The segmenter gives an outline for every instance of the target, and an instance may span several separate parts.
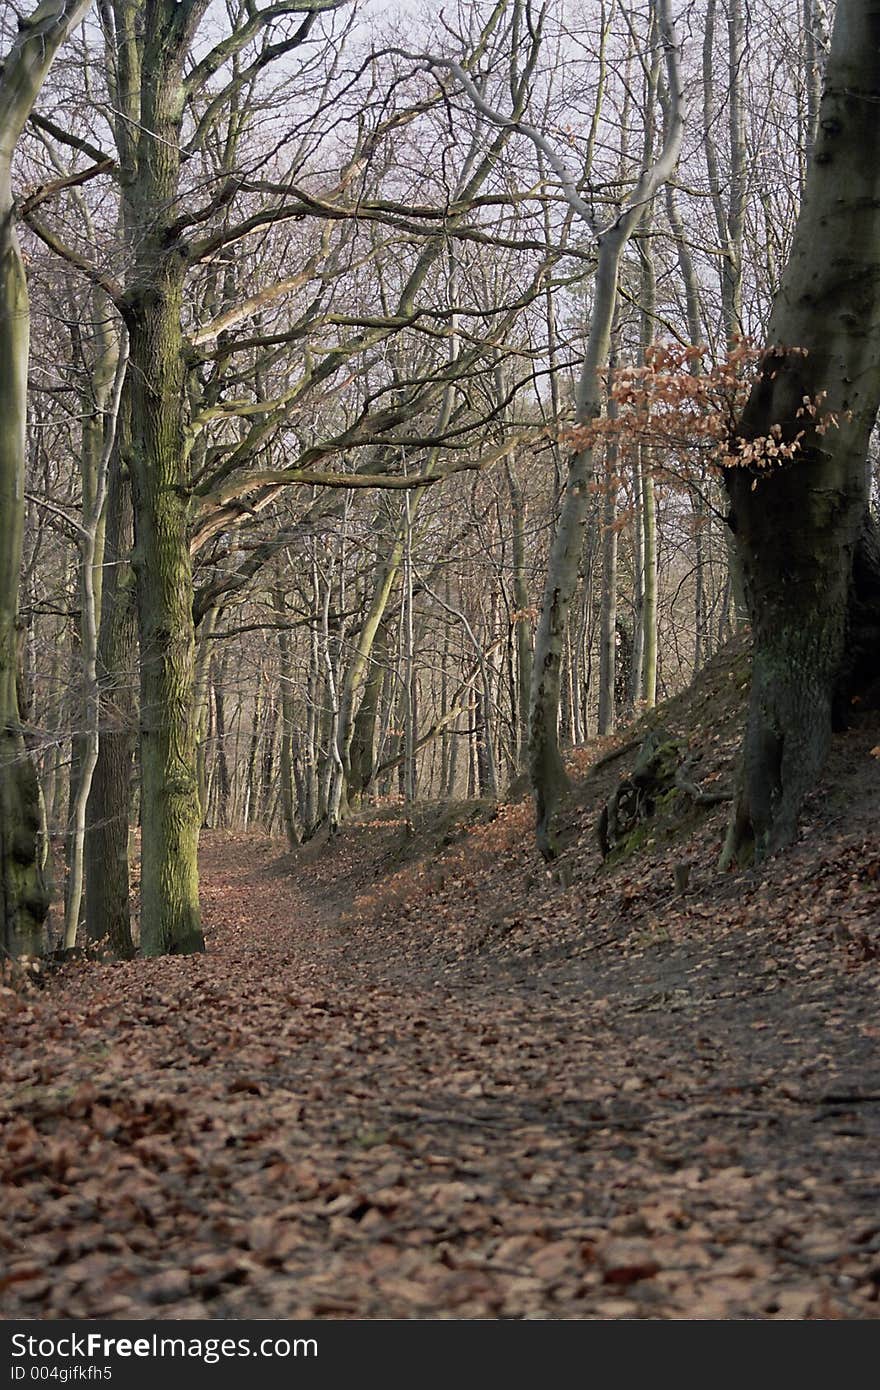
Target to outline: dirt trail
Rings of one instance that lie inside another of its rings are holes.
[[[772,958],[757,926],[724,942],[710,934],[626,956],[612,940],[573,957],[507,958],[471,952],[450,957],[440,934],[385,941],[346,915],[347,881],[257,840],[214,837],[204,847],[204,895],[210,953],[204,958],[69,967],[34,995],[3,995],[0,1164],[5,1186],[0,1311],[5,1316],[216,1317],[876,1317],[880,1272],[880,1071],[876,1057],[876,971],[841,972]]]

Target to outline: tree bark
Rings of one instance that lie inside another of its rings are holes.
[[[772,348],[739,423],[741,439],[764,438],[777,423],[788,440],[803,428],[801,448],[792,462],[771,468],[735,467],[726,472],[731,517],[753,631],[753,673],[740,786],[722,862],[742,862],[771,853],[792,841],[804,796],[814,786],[829,747],[834,700],[846,675],[846,650],[859,640],[852,622],[860,596],[853,566],[866,515],[865,456],[880,400],[880,129],[876,116],[880,93],[880,5],[862,0],[842,0],[837,9],[815,149],[791,254],[770,319],[768,338]],[[826,391],[815,420],[802,407]],[[827,423],[832,411],[839,424]]]
[[[136,740],[136,623],[134,575],[129,562],[133,538],[131,504],[127,465],[129,432],[128,411],[124,395],[117,432],[116,453],[110,472],[106,513],[105,551],[106,573],[103,585],[101,619],[98,637],[97,664],[101,718],[98,751],[86,813],[85,862],[86,931],[89,941],[107,939],[116,956],[128,957],[133,954],[130,917],[129,849],[132,764]]]
[[[601,737],[614,732],[616,715],[615,687],[616,657],[618,567],[617,490],[619,485],[618,470],[618,445],[614,436],[610,436],[605,447],[605,476],[602,500],[602,585],[600,612],[599,666],[599,681],[597,731]]]
[[[381,695],[387,668],[388,620],[383,618],[373,642],[372,655],[355,721],[349,752],[349,796],[352,804],[357,805],[373,779],[376,760],[376,735]]]
[[[374,579],[372,596],[359,630],[341,683],[336,741],[338,756],[336,760],[329,807],[330,825],[335,829],[347,811],[352,780],[352,762],[351,753],[356,721],[357,702],[369,678],[371,655],[397,576],[404,555],[404,529],[401,525],[394,537],[388,557],[380,558]]]
[[[517,767],[523,768],[528,764],[528,705],[531,680],[532,654],[532,627],[526,569],[525,523],[526,508],[522,489],[516,476],[511,461],[507,460],[505,467],[510,507],[512,546],[512,586],[515,609],[514,619],[516,655],[515,718]]]
[[[84,882],[84,860],[88,802],[99,753],[100,721],[100,685],[98,677],[98,650],[100,602],[96,573],[102,570],[98,557],[104,550],[105,505],[127,361],[127,351],[124,344],[118,348],[112,397],[104,402],[102,447],[95,463],[92,498],[83,500],[83,519],[80,531],[81,627],[83,670],[83,705],[84,725],[79,773],[70,826],[70,856],[66,901],[64,946],[69,949],[75,946],[79,928]]]
[[[0,554],[0,914],[0,948],[11,955],[40,953],[43,943],[43,923],[49,906],[41,865],[39,788],[35,769],[23,738],[18,697],[18,594],[23,541],[27,392],[30,327],[27,282],[16,230],[10,169],[16,144],[59,47],[86,12],[89,0],[65,0],[47,16],[43,5],[24,21],[0,71],[0,420],[0,512],[5,530]]]
[[[145,296],[130,324],[134,406],[141,428],[133,453],[132,481],[135,510],[135,567],[137,576],[141,662],[142,883],[141,946],[143,954],[182,953],[203,949],[198,902],[197,853],[200,811],[196,758],[197,736],[194,693],[194,630],[192,614],[192,579],[184,504],[180,495],[183,443],[180,414],[183,385],[182,362],[179,347],[180,286],[172,275]]]
[[[278,625],[279,671],[281,702],[281,735],[279,763],[281,819],[289,846],[294,847],[301,842],[302,836],[297,817],[297,797],[293,753],[294,727],[293,668],[290,644],[290,634],[286,627]],[[282,586],[279,581],[273,586],[272,593],[273,609],[281,625],[284,621],[286,610]]]
[[[131,168],[125,168],[126,221],[132,235],[134,262],[124,300],[129,334],[133,430],[131,468],[141,666],[140,723],[142,827],[141,949],[143,954],[186,953],[204,950],[199,911],[197,852],[201,814],[197,767],[198,724],[195,697],[195,640],[186,473],[188,452],[184,414],[186,396],[182,320],[186,263],[184,250],[169,241],[167,224],[174,218],[180,171],[180,134],[183,116],[183,63],[207,0],[177,5],[164,0],[153,7],[152,23],[144,32],[140,71],[140,130]]]

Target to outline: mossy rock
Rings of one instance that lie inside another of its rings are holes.
[[[604,807],[597,824],[597,833],[604,860],[613,855],[616,861],[640,849],[653,831],[657,818],[671,809],[679,794],[676,784],[676,775],[683,759],[682,743],[663,728],[651,730],[641,745],[631,774],[620,781],[615,791]]]
[[[659,791],[673,783],[678,768],[682,760],[683,751],[681,742],[663,728],[652,730],[643,741],[637,757],[630,780],[638,787],[656,787]]]

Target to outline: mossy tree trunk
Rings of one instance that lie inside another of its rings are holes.
[[[152,283],[140,290],[129,314],[134,414],[139,423],[132,451],[132,482],[141,665],[140,686],[140,734],[142,809],[141,949],[144,954],[185,953],[203,949],[198,896],[197,848],[201,814],[197,769],[197,723],[195,703],[195,637],[192,610],[192,575],[188,541],[188,511],[183,491],[186,452],[183,421],[184,379],[181,336],[183,266],[170,257],[164,259]]]
[[[130,459],[140,651],[140,739],[142,815],[141,949],[144,954],[185,953],[204,950],[199,911],[197,853],[201,813],[197,768],[198,723],[195,696],[195,639],[187,493],[186,392],[182,316],[187,257],[168,232],[176,204],[180,170],[180,137],[184,104],[183,63],[207,0],[176,4],[156,0],[144,37],[140,71],[140,135],[126,179],[127,217],[135,253],[124,304],[130,344],[132,438]]]
[[[26,396],[29,343],[27,284],[12,223],[11,195],[4,197],[0,188],[5,214],[0,232],[0,442],[0,514],[3,518],[3,543],[0,547],[0,871],[2,886],[3,951],[13,955],[37,953],[42,949],[42,927],[49,903],[39,862],[38,830],[40,825],[36,772],[23,740],[18,701],[18,589],[22,550],[24,498]]]
[[[41,868],[39,790],[35,769],[24,742],[18,699],[18,600],[24,521],[27,389],[30,326],[27,282],[16,231],[11,176],[12,159],[20,135],[59,47],[88,9],[88,0],[67,0],[46,13],[42,4],[22,24],[0,70],[0,515],[4,529],[0,549],[0,914],[0,950],[13,956],[41,951],[48,900]]]
[[[866,522],[866,450],[880,400],[880,28],[880,4],[843,0],[838,5],[814,152],[792,250],[769,323],[768,340],[776,352],[767,358],[739,425],[743,440],[763,438],[778,424],[787,440],[803,429],[802,447],[792,462],[774,468],[734,468],[727,473],[731,518],[753,632],[753,674],[740,786],[724,857],[727,862],[760,858],[792,841],[804,796],[815,785],[830,743],[833,707],[846,673],[847,651],[860,643],[853,621],[861,598],[853,567]],[[826,392],[816,419],[803,412],[804,403]],[[877,581],[871,558],[860,573],[864,583]]]

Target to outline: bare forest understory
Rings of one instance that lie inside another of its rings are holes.
[[[876,835],[878,717],[867,714],[836,741],[825,779],[809,802],[799,843],[752,875],[719,875],[715,868],[728,810],[671,800],[635,843],[601,864],[595,834],[597,812],[636,753],[589,768],[634,732],[576,751],[567,849],[549,872],[534,850],[530,803],[425,810],[409,832],[397,807],[377,807],[327,842],[291,852],[264,838],[208,834],[202,856],[207,955],[112,964],[75,960],[30,985],[15,978],[2,995],[1,1173],[7,1195],[0,1246],[0,1311],[4,1317],[876,1318],[880,1310],[880,1062],[877,1049],[880,871]],[[692,689],[645,719],[685,738],[704,789],[729,783],[741,731],[746,655],[733,643],[712,662]],[[691,865],[686,891],[677,891],[675,866]]]

